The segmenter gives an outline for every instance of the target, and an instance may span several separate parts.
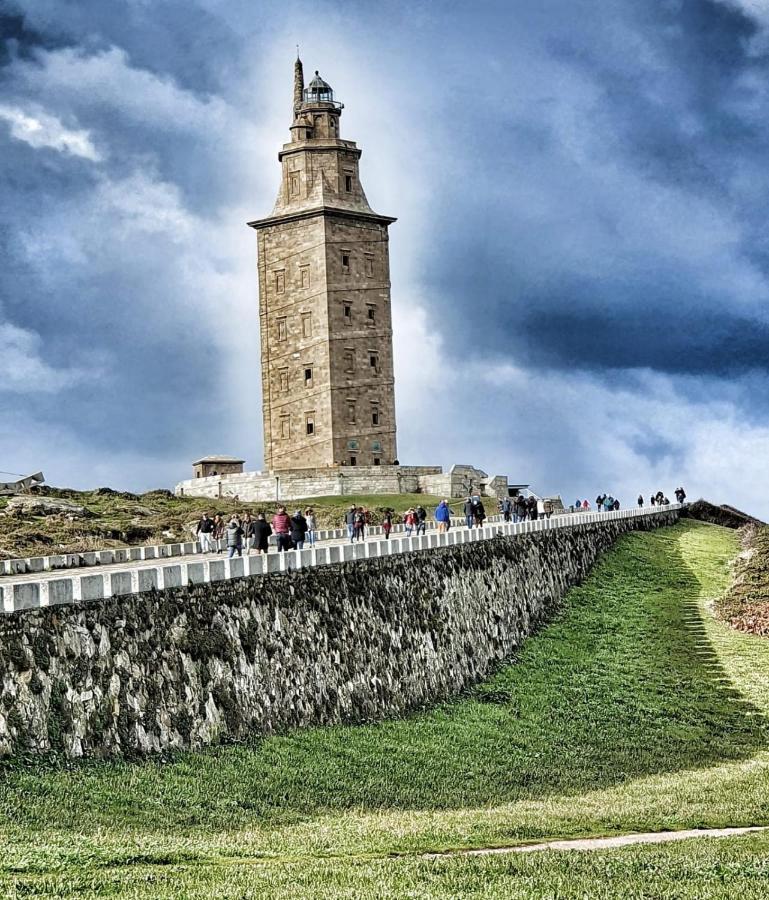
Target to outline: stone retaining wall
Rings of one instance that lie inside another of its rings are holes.
[[[67,755],[138,755],[229,740],[303,726],[366,721],[400,714],[455,695],[484,676],[512,653],[622,532],[673,524],[679,511],[671,510],[352,562],[135,594],[125,597],[11,613],[0,619],[0,753],[58,752]]]

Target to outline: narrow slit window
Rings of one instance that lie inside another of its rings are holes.
[[[343,309],[344,321],[345,325],[352,325],[352,307],[350,303],[345,303]]]
[[[315,430],[314,413],[306,415],[306,435],[315,435]]]
[[[282,439],[290,439],[290,416],[283,416],[280,420],[280,433]]]
[[[313,367],[304,367],[304,379],[305,387],[312,387],[313,383]]]
[[[379,358],[378,353],[370,352],[369,357],[370,368],[373,370],[378,372],[379,368]]]
[[[372,326],[376,324],[376,307],[370,304],[367,309],[367,320],[368,324]]]
[[[374,260],[373,255],[367,255],[365,263],[366,267],[366,273],[367,277],[374,277]]]
[[[342,264],[342,268],[344,272],[349,272],[350,268],[350,251],[342,251],[341,258]]]
[[[350,175],[345,175],[345,191],[349,193],[353,191],[353,177]]]
[[[279,370],[279,391],[282,393],[287,393],[289,389],[289,373],[288,368],[283,368]]]
[[[277,319],[278,341],[285,341],[287,338],[287,321],[286,317],[282,317]]]
[[[378,406],[373,406],[371,412],[371,422],[372,426],[378,426],[380,423],[380,412]]]
[[[312,318],[311,314],[307,313],[302,315],[302,335],[304,338],[308,338],[312,336]]]
[[[276,293],[281,294],[285,292],[285,271],[282,270],[275,273],[275,287]]]
[[[344,361],[345,372],[350,373],[354,372],[355,365],[354,364],[354,351],[348,350],[344,352],[343,362]]]

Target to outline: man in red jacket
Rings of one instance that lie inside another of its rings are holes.
[[[274,516],[271,523],[273,532],[276,536],[277,541],[278,551],[284,551],[292,549],[292,543],[290,535],[291,525],[290,519],[286,512],[285,506],[280,506]]]

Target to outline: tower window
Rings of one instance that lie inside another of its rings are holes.
[[[285,270],[275,272],[275,287],[276,293],[281,294],[285,292]]]
[[[351,175],[345,175],[345,191],[349,193],[353,191],[353,179]]]
[[[300,269],[300,281],[302,289],[306,289],[310,287],[310,266],[302,266]]]
[[[290,439],[290,416],[282,416],[280,419],[280,434],[282,439]]]
[[[279,391],[282,393],[287,393],[289,389],[289,372],[288,368],[281,368],[279,371]]]
[[[342,251],[341,258],[342,264],[342,268],[344,272],[349,272],[350,268],[350,251]]]
[[[304,367],[304,381],[305,387],[312,387],[313,383],[313,367]]]
[[[376,322],[376,307],[370,304],[367,309],[367,321],[369,325],[373,326]]]
[[[354,364],[354,350],[345,350],[343,358],[344,363],[344,367],[345,372],[350,373],[354,372],[355,365]]]
[[[369,354],[369,361],[371,369],[377,372],[379,371],[379,357],[378,353],[370,351]]]
[[[350,465],[352,466],[356,466],[357,464],[357,457],[355,456],[351,456],[350,459]]]
[[[291,195],[298,195],[300,190],[300,183],[299,172],[291,172],[289,180],[289,189]]]
[[[372,426],[378,426],[380,423],[380,412],[378,406],[372,404],[371,415],[371,422]]]
[[[312,315],[309,313],[304,313],[301,320],[302,322],[302,335],[304,338],[308,338],[312,336]]]
[[[313,412],[306,415],[305,424],[306,422],[306,435],[314,435],[315,431],[314,412]]]
[[[352,306],[348,303],[344,303],[343,309],[344,321],[345,325],[352,325]]]
[[[373,460],[373,464],[376,466],[379,466],[381,462],[380,458],[379,457],[375,457]]]
[[[356,405],[354,399],[347,400],[347,418],[348,424],[356,424]]]
[[[374,276],[374,258],[372,254],[368,254],[365,261],[366,269],[366,274],[369,278]]]
[[[287,321],[286,317],[279,317],[277,321],[278,341],[285,341],[287,338]]]

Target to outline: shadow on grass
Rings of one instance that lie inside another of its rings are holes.
[[[8,814],[13,792],[45,792],[44,804],[60,802],[98,820],[117,816],[126,822],[154,824],[158,816],[166,823],[228,827],[263,818],[286,822],[326,809],[360,808],[447,809],[587,792],[646,776],[747,758],[766,745],[766,718],[733,690],[708,641],[698,609],[701,584],[680,553],[679,537],[689,529],[705,529],[698,540],[713,543],[708,552],[726,558],[731,545],[707,526],[683,524],[670,529],[627,535],[600,561],[585,584],[571,591],[564,611],[524,646],[519,658],[461,700],[406,719],[367,726],[346,726],[308,730],[245,745],[182,755],[169,764],[93,764],[65,774],[55,772],[12,778],[2,792],[2,808]]]

